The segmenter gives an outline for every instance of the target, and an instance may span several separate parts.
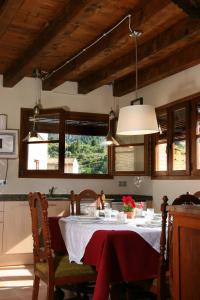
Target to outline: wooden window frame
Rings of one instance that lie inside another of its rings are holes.
[[[196,104],[200,99],[200,93],[196,93],[196,94],[183,98],[160,107],[156,108],[156,114],[167,112],[168,117],[167,124],[168,129],[167,136],[167,165],[168,167],[166,172],[160,171],[156,171],[156,159],[155,154],[156,138],[156,134],[152,135],[151,140],[152,145],[151,149],[152,155],[152,161],[151,178],[154,179],[164,180],[169,179],[169,180],[178,179],[199,179],[200,175],[200,170],[195,167],[197,162],[196,143],[196,120],[197,122]],[[181,108],[182,107],[186,107],[186,171],[173,170],[172,167],[173,162],[172,159],[172,151],[173,135],[172,133],[173,129],[173,125],[172,114],[174,110]]]
[[[200,103],[200,96],[194,99],[192,103],[191,120],[191,129],[193,133],[192,135],[191,133],[191,158],[192,156],[191,165],[191,174],[194,176],[200,176],[200,169],[197,169],[197,158],[196,143],[197,135],[200,139],[200,133],[198,136],[196,133],[197,114],[196,110],[196,106],[199,101]]]
[[[179,176],[190,175],[190,167],[189,163],[190,151],[190,138],[189,140],[190,132],[190,118],[189,113],[190,105],[188,101],[185,103],[181,103],[174,105],[168,109],[169,118],[168,119],[168,127],[169,131],[168,138],[169,136],[168,145],[168,174],[171,176]],[[173,170],[173,152],[172,148],[174,140],[173,137],[174,137],[173,132],[174,121],[173,116],[173,112],[181,108],[185,108],[186,114],[186,134],[185,138],[186,144],[186,169],[184,170]],[[169,126],[171,123],[171,127]]]
[[[151,138],[152,143],[152,147],[151,151],[152,155],[151,157],[152,161],[152,177],[168,176],[168,169],[169,161],[168,163],[169,157],[169,148],[167,144],[167,170],[165,171],[156,171],[156,145],[158,144],[157,142],[159,135],[159,133],[155,133],[157,134],[153,134]],[[160,109],[156,109],[157,116],[159,114],[167,114],[167,128],[169,123],[167,111],[167,110],[162,108]],[[167,141],[168,139],[168,134],[169,134],[167,130]]]
[[[59,121],[60,119],[59,128],[59,165],[58,170],[27,170],[28,150],[28,143],[23,141],[24,137],[28,135],[29,129],[28,122],[29,116],[32,116],[34,110],[27,108],[21,108],[20,133],[20,140],[19,163],[19,177],[22,178],[68,178],[75,179],[79,178],[88,179],[92,178],[99,179],[113,179],[113,151],[112,146],[108,146],[108,174],[80,174],[64,173],[65,144],[65,121],[67,118],[76,118],[80,120],[82,117],[100,121],[108,121],[108,115],[104,114],[87,113],[79,112],[67,112],[62,109],[45,109],[41,111],[41,114],[59,114]],[[114,128],[112,124],[111,129]]]
[[[115,146],[114,148],[114,152],[113,156],[114,158],[113,162],[114,170],[114,175],[119,176],[145,176],[149,175],[149,170],[150,170],[148,162],[148,158],[149,142],[149,138],[148,136],[144,136],[144,142],[142,143],[138,143],[120,144],[120,147],[138,146],[144,146],[144,171],[116,171],[115,168],[115,154],[116,156],[115,149],[119,146]]]

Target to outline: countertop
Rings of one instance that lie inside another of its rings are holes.
[[[27,201],[28,199],[28,195],[26,194],[0,194],[0,201]],[[70,194],[56,194],[52,196],[47,195],[48,201],[65,201],[69,200],[69,198]],[[144,202],[149,201],[153,201],[152,196],[146,195],[138,195],[132,194],[133,199],[137,202],[143,201]],[[106,200],[108,200],[114,202],[121,202],[122,196],[126,194],[106,194]]]

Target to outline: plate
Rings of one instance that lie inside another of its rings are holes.
[[[150,223],[155,224],[161,224],[161,221],[163,220],[159,219],[153,219],[149,221]]]
[[[136,224],[137,227],[150,228],[157,228],[161,227],[161,224],[152,224],[148,223],[150,224]]]
[[[101,221],[100,224],[104,224],[117,225],[127,224],[129,222],[127,221],[123,221],[113,220],[105,219]]]
[[[85,220],[98,220],[101,218],[93,216],[87,216],[83,215],[81,216],[75,216],[76,219]]]

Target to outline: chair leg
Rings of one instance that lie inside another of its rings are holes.
[[[54,284],[48,283],[47,288],[47,296],[46,300],[54,300]]]
[[[40,279],[37,275],[34,275],[33,285],[32,300],[38,300],[39,287]]]

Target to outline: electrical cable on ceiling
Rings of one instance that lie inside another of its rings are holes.
[[[110,29],[104,33],[98,38],[93,42],[86,47],[84,48],[74,56],[70,59],[65,62],[60,66],[49,73],[46,74],[42,79],[43,81],[49,78],[54,74],[65,66],[72,62],[73,61],[90,48],[96,44],[102,39],[104,38],[113,31],[117,28],[127,19],[128,19],[128,25],[130,33],[130,37],[132,35],[134,31],[132,30],[131,25],[131,14],[129,14],[126,16],[114,26]]]

